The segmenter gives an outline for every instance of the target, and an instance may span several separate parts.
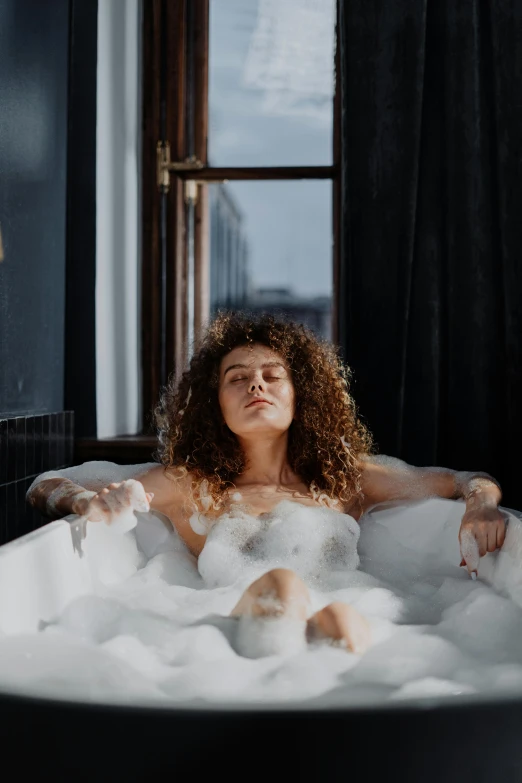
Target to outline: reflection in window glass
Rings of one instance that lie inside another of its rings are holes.
[[[283,312],[328,339],[331,335],[332,277],[332,228],[331,181],[317,181],[263,182],[234,182],[223,185],[209,185],[210,221],[210,291],[212,316],[220,309],[232,310],[245,308],[256,311]]]
[[[334,71],[335,0],[210,0],[209,87],[210,120],[209,139],[209,164],[215,166],[330,165],[332,161],[332,140]]]

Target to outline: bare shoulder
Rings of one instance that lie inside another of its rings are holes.
[[[375,504],[409,496],[418,477],[418,468],[411,465],[397,458],[384,455],[365,455],[359,459],[358,465],[361,473],[361,486],[364,498],[364,508],[366,509]]]
[[[162,465],[159,464],[148,467],[142,474],[135,476],[143,485],[146,492],[155,494],[151,506],[160,511],[174,504],[178,504],[182,503],[191,495],[192,487],[192,478],[187,472],[174,468],[166,468]]]
[[[385,455],[363,457],[359,462],[361,473],[361,485],[365,500],[364,504],[366,509],[377,503],[400,501],[413,501],[434,497],[455,498],[455,481],[456,471],[449,469],[435,466],[421,467],[409,464],[398,458]]]

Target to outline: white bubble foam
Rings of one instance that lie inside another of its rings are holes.
[[[371,648],[361,660],[353,674],[358,681],[380,682],[391,685],[401,686],[410,681],[432,676],[443,678],[451,678],[452,673],[463,664],[463,656],[458,647],[443,639],[434,636],[416,632],[402,628],[385,641]]]
[[[252,617],[247,615],[243,615],[237,619],[235,646],[239,654],[245,657],[256,659],[268,656],[293,656],[307,648],[306,636],[306,622],[283,616]]]
[[[112,483],[118,483],[130,479],[134,479],[139,475],[154,467],[159,463],[148,463],[129,465],[120,465],[112,462],[99,460],[86,462],[80,465],[67,468],[63,468],[58,471],[49,471],[39,475],[33,482],[28,491],[29,492],[41,481],[52,478],[66,478],[87,489],[98,492]]]
[[[327,583],[331,575],[349,574],[357,569],[359,562],[357,547],[359,536],[359,527],[353,518],[326,508],[311,508],[283,500],[272,513],[263,515],[257,519],[238,509],[226,514],[210,530],[204,549],[199,559],[199,570],[207,584],[214,586],[225,586],[242,579],[252,579],[254,573],[262,573],[273,568],[288,568],[293,570],[306,581],[316,584]]]
[[[157,513],[137,513],[137,529],[121,536],[94,522],[88,526],[84,554],[94,570],[95,593],[72,602],[64,612],[38,634],[21,637],[0,637],[0,687],[95,701],[181,703],[301,703],[307,706],[340,706],[394,699],[433,699],[487,693],[522,692],[522,610],[516,600],[522,593],[522,525],[513,519],[503,552],[481,560],[478,581],[472,582],[460,563],[458,532],[464,504],[435,500],[420,504],[374,509],[357,525],[352,518],[325,507],[312,509],[285,502],[257,520],[239,505],[212,526],[198,565],[166,518]],[[347,601],[369,619],[374,645],[361,657],[328,645],[306,644],[303,629],[283,620],[258,625],[228,617],[248,583],[275,566],[292,568],[308,583],[312,612],[332,601]],[[104,481],[110,477],[98,463],[91,472]],[[500,595],[484,579],[500,586]]]
[[[400,700],[435,697],[440,696],[454,696],[472,694],[477,691],[469,685],[434,677],[427,677],[406,684],[402,686],[389,697],[393,700]]]

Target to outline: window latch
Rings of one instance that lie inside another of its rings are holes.
[[[161,193],[168,193],[170,186],[170,171],[196,172],[204,168],[204,164],[194,156],[189,157],[183,161],[171,161],[170,154],[170,145],[168,141],[164,142],[159,141],[157,144],[157,186]]]

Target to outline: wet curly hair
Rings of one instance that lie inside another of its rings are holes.
[[[159,437],[158,459],[167,468],[177,467],[191,474],[195,488],[205,482],[205,496],[210,496],[216,509],[220,507],[226,490],[234,486],[234,481],[245,469],[245,457],[236,437],[224,422],[218,399],[220,361],[235,347],[260,343],[278,353],[289,368],[295,391],[296,417],[289,429],[288,460],[292,469],[310,488],[313,494],[326,502],[338,500],[343,504],[362,499],[358,458],[373,453],[372,435],[360,419],[353,399],[349,392],[350,371],[342,362],[334,345],[318,338],[308,329],[281,316],[240,312],[219,314],[209,327],[177,385],[170,380],[154,413]]]

